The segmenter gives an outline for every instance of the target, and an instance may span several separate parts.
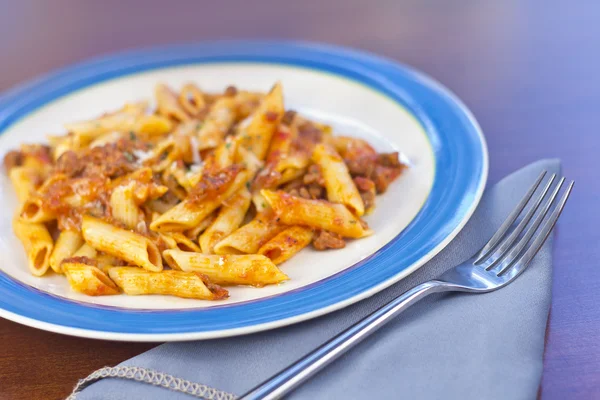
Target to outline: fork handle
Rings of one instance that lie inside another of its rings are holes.
[[[292,390],[374,332],[410,306],[431,293],[446,291],[450,289],[446,283],[433,280],[419,285],[409,290],[356,323],[291,365],[254,388],[239,398],[239,400],[260,399],[278,399]]]

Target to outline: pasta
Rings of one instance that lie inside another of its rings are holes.
[[[187,272],[172,270],[160,272],[153,272],[147,271],[134,267],[114,267],[108,269],[109,277],[128,295],[156,294],[173,295],[178,297],[209,300],[218,300],[226,298],[229,295],[227,291],[210,282],[201,274],[193,272]]]
[[[235,102],[233,98],[225,97],[218,100],[213,106],[205,121],[202,125],[198,133],[198,141],[200,145],[200,149],[205,149],[217,147],[225,138],[227,132],[233,124],[235,120],[235,112],[234,110]]]
[[[62,268],[71,286],[74,290],[90,296],[97,296],[119,294],[118,286],[101,270],[98,267],[73,260],[73,261],[63,262]]]
[[[116,227],[99,219],[89,216],[83,216],[81,231],[85,242],[95,249],[99,250],[151,271],[161,271],[163,267],[161,255],[155,243],[140,234]]]
[[[321,169],[325,183],[325,187],[327,192],[327,197],[330,202],[343,204],[358,217],[364,215],[364,204],[357,188],[354,183],[346,165],[341,157],[334,148],[326,144],[318,144],[313,151],[313,160]]]
[[[52,239],[45,225],[41,223],[28,223],[16,218],[13,223],[13,229],[16,235],[22,243],[27,255],[30,270],[33,275],[38,276],[44,275],[48,270],[50,265],[49,260],[54,244]]]
[[[373,232],[364,227],[360,220],[355,216],[342,204],[328,202],[321,200],[311,200],[293,196],[283,192],[276,192],[264,190],[260,192],[265,198],[276,214],[280,218],[282,223],[289,225],[305,225],[317,229],[327,230],[339,234],[344,237],[359,238],[370,235]]]
[[[279,81],[266,93],[246,91],[230,86],[219,93],[209,93],[192,81],[177,90],[159,82],[155,88],[155,109],[149,108],[150,100],[131,103],[93,119],[65,124],[66,134],[48,136],[49,145],[24,144],[4,156],[4,164],[18,201],[12,228],[25,249],[31,274],[42,277],[49,269],[64,276],[74,291],[92,296],[109,295],[167,295],[210,301],[228,298],[228,292],[219,286],[244,285],[258,287],[285,283],[289,278],[285,273],[285,262],[311,244],[317,250],[343,248],[348,241],[374,234],[362,217],[374,211],[376,199],[406,168],[396,153],[379,153],[364,139],[333,135],[331,127],[286,109],[283,86]]]
[[[261,247],[258,251],[258,254],[264,255],[273,261],[273,263],[277,265],[282,263],[290,258],[305,247],[309,245],[313,238],[314,233],[313,229],[299,226],[293,226],[284,230],[275,236]]]
[[[256,253],[262,245],[286,227],[278,223],[274,214],[269,210],[265,212],[258,214],[252,221],[236,230],[215,245],[213,250],[217,254],[249,254]]]
[[[250,177],[249,172],[235,164],[215,174],[203,176],[202,180],[196,186],[197,191],[191,193],[189,197],[162,215],[150,224],[151,229],[159,232],[170,231],[183,231],[194,227],[199,224],[210,214],[246,184]]]
[[[251,151],[261,160],[265,158],[272,136],[276,129],[283,115],[284,111],[283,97],[281,84],[277,83],[271,90],[251,117],[251,120],[247,128],[240,133],[239,138],[242,146]]]
[[[260,287],[270,284],[276,284],[288,279],[286,275],[278,269],[270,259],[262,255],[208,255],[177,250],[165,250],[164,255],[167,263],[174,269],[190,272],[198,272],[203,274],[209,278],[211,282],[221,285],[248,285]]]
[[[207,254],[211,254],[216,243],[236,230],[242,223],[250,204],[251,194],[245,187],[223,205],[214,221],[199,238],[199,243],[203,253]]]
[[[78,231],[65,230],[60,232],[59,236],[55,243],[54,248],[50,257],[49,262],[50,266],[54,272],[58,273],[62,272],[61,264],[63,260],[70,257],[77,252],[84,243],[83,238]]]

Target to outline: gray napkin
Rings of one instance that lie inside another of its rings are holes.
[[[414,306],[292,393],[290,399],[362,399],[367,398],[390,399],[535,399],[540,381],[545,331],[551,297],[552,255],[550,238],[531,265],[520,278],[502,290],[482,295],[451,294],[430,296]],[[119,365],[148,368],[231,393],[240,395],[396,296],[420,283],[440,275],[443,271],[468,258],[487,241],[542,170],[559,173],[561,163],[556,160],[542,160],[519,170],[487,190],[474,216],[451,244],[430,262],[402,281],[376,295],[344,309],[313,320],[287,327],[246,336],[215,340],[181,343],[167,343],[124,362]],[[90,385],[74,397],[79,400],[153,399],[190,400],[191,396],[161,387],[126,379],[106,378]],[[227,398],[226,394],[199,386],[208,398]],[[151,375],[153,380],[166,380],[164,375]],[[198,387],[184,382],[183,386],[198,391]],[[183,384],[168,381],[171,387]]]

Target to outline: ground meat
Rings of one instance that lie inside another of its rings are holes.
[[[322,175],[322,173],[319,165],[314,164],[309,167],[307,172],[303,178],[303,183],[306,185],[315,184],[321,186],[325,186],[325,181]]]
[[[318,165],[312,165],[304,176],[289,182],[284,187],[283,185],[282,190],[294,196],[307,198],[308,199],[322,199],[326,197],[326,192],[324,186],[324,180]]]
[[[297,112],[293,110],[289,110],[285,112],[281,122],[286,125],[290,126],[292,123],[294,119],[297,114]]]
[[[318,127],[307,121],[298,126],[298,137],[294,144],[297,149],[306,153],[311,154],[313,149],[316,144],[322,141],[323,136],[323,132]]]
[[[206,174],[202,176],[202,178],[190,192],[188,199],[190,203],[200,202],[206,199],[213,199],[224,193],[231,185],[237,176],[243,169],[240,165],[234,164],[219,171],[211,174]]]
[[[403,168],[394,168],[377,165],[373,174],[372,177],[376,187],[377,193],[384,193],[387,189],[390,183],[398,177],[401,173]]]
[[[28,155],[35,158],[39,161],[45,164],[52,164],[52,151],[50,146],[46,145],[37,144],[35,145],[29,145],[27,152]]]
[[[371,177],[375,169],[376,165],[376,160],[374,156],[370,155],[366,155],[353,159],[346,159],[344,160],[346,164],[351,175],[358,176]]]
[[[234,86],[228,86],[225,90],[224,95],[225,93],[225,96],[233,97],[234,96],[238,93],[238,89]]]
[[[335,233],[327,231],[318,231],[312,243],[314,248],[317,250],[335,249],[344,248],[346,244],[344,240],[341,237],[341,236]]]
[[[4,160],[3,160],[6,171],[10,171],[13,167],[21,166],[24,160],[23,154],[19,151],[14,150],[9,152],[4,156]]]
[[[301,187],[299,190],[299,197],[301,197],[307,199],[311,199],[310,193],[306,187]]]
[[[56,163],[56,172],[65,174],[69,176],[74,176],[78,175],[82,172],[85,167],[84,163],[82,162],[74,151],[69,150],[63,153],[58,159]]]
[[[271,111],[267,111],[265,114],[265,119],[270,122],[275,122],[279,116],[278,113]]]
[[[57,172],[66,174],[71,177],[98,175],[103,175],[110,178],[113,178],[124,175],[138,168],[136,158],[132,152],[138,150],[146,149],[146,145],[127,139],[121,139],[117,142],[91,148],[79,155],[71,151],[64,152],[57,161],[56,166]]]
[[[299,189],[299,188],[304,185],[302,177],[293,180],[287,183],[283,186],[281,188],[284,192],[288,192],[293,189]]]
[[[368,156],[372,156],[377,154],[375,150],[365,141],[360,139],[354,138],[345,138],[343,141],[336,146],[338,150],[343,157],[347,159],[356,159],[362,157]],[[343,148],[338,148],[341,143]]]
[[[367,178],[374,182],[377,193],[382,193],[386,191],[390,183],[400,175],[405,167],[398,159],[398,153],[367,154],[344,160],[353,178],[358,176]]]
[[[309,192],[311,198],[314,199],[320,199],[324,198],[324,196],[325,192],[323,187],[322,186],[314,185],[314,184],[308,186],[308,194]]]
[[[256,176],[253,182],[251,187],[252,191],[263,189],[272,189],[276,187],[281,178],[281,174],[273,169],[274,165],[269,165],[260,171]]]
[[[316,200],[317,199],[323,199],[325,194],[323,188],[317,185],[301,185],[303,186],[293,187],[285,191],[293,196]]]
[[[371,179],[359,176],[354,178],[354,182],[356,186],[359,191],[364,204],[365,210],[369,210],[373,208],[375,204],[376,190],[375,183]]]
[[[373,181],[368,178],[362,177],[363,176],[359,176],[355,178],[354,177],[354,182],[357,188],[360,192],[363,192],[370,191],[375,188],[375,185]]]
[[[99,175],[89,176],[91,177],[77,178],[69,178],[65,176],[53,178],[49,183],[45,184],[41,198],[43,199],[42,208],[57,216],[59,228],[62,230],[77,230],[80,228],[82,215],[89,214],[99,218],[107,218],[110,214],[110,192],[108,188],[110,184],[109,179]],[[81,204],[74,205],[67,201],[70,198],[80,199]]]
[[[390,153],[379,153],[377,156],[377,164],[388,167],[392,167],[395,168],[402,167],[402,163],[399,160],[399,153],[397,152],[394,152]]]

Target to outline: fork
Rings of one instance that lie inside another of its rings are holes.
[[[409,307],[430,294],[444,292],[464,292],[478,294],[498,290],[515,280],[526,268],[538,252],[549,235],[560,215],[572,190],[574,182],[570,182],[560,197],[558,196],[566,178],[562,178],[555,184],[556,177],[554,173],[536,196],[538,190],[546,175],[544,171],[538,178],[493,236],[474,256],[444,273],[436,279],[425,282],[409,290],[342,332],[299,360],[243,395],[238,399],[277,399],[288,393]]]

